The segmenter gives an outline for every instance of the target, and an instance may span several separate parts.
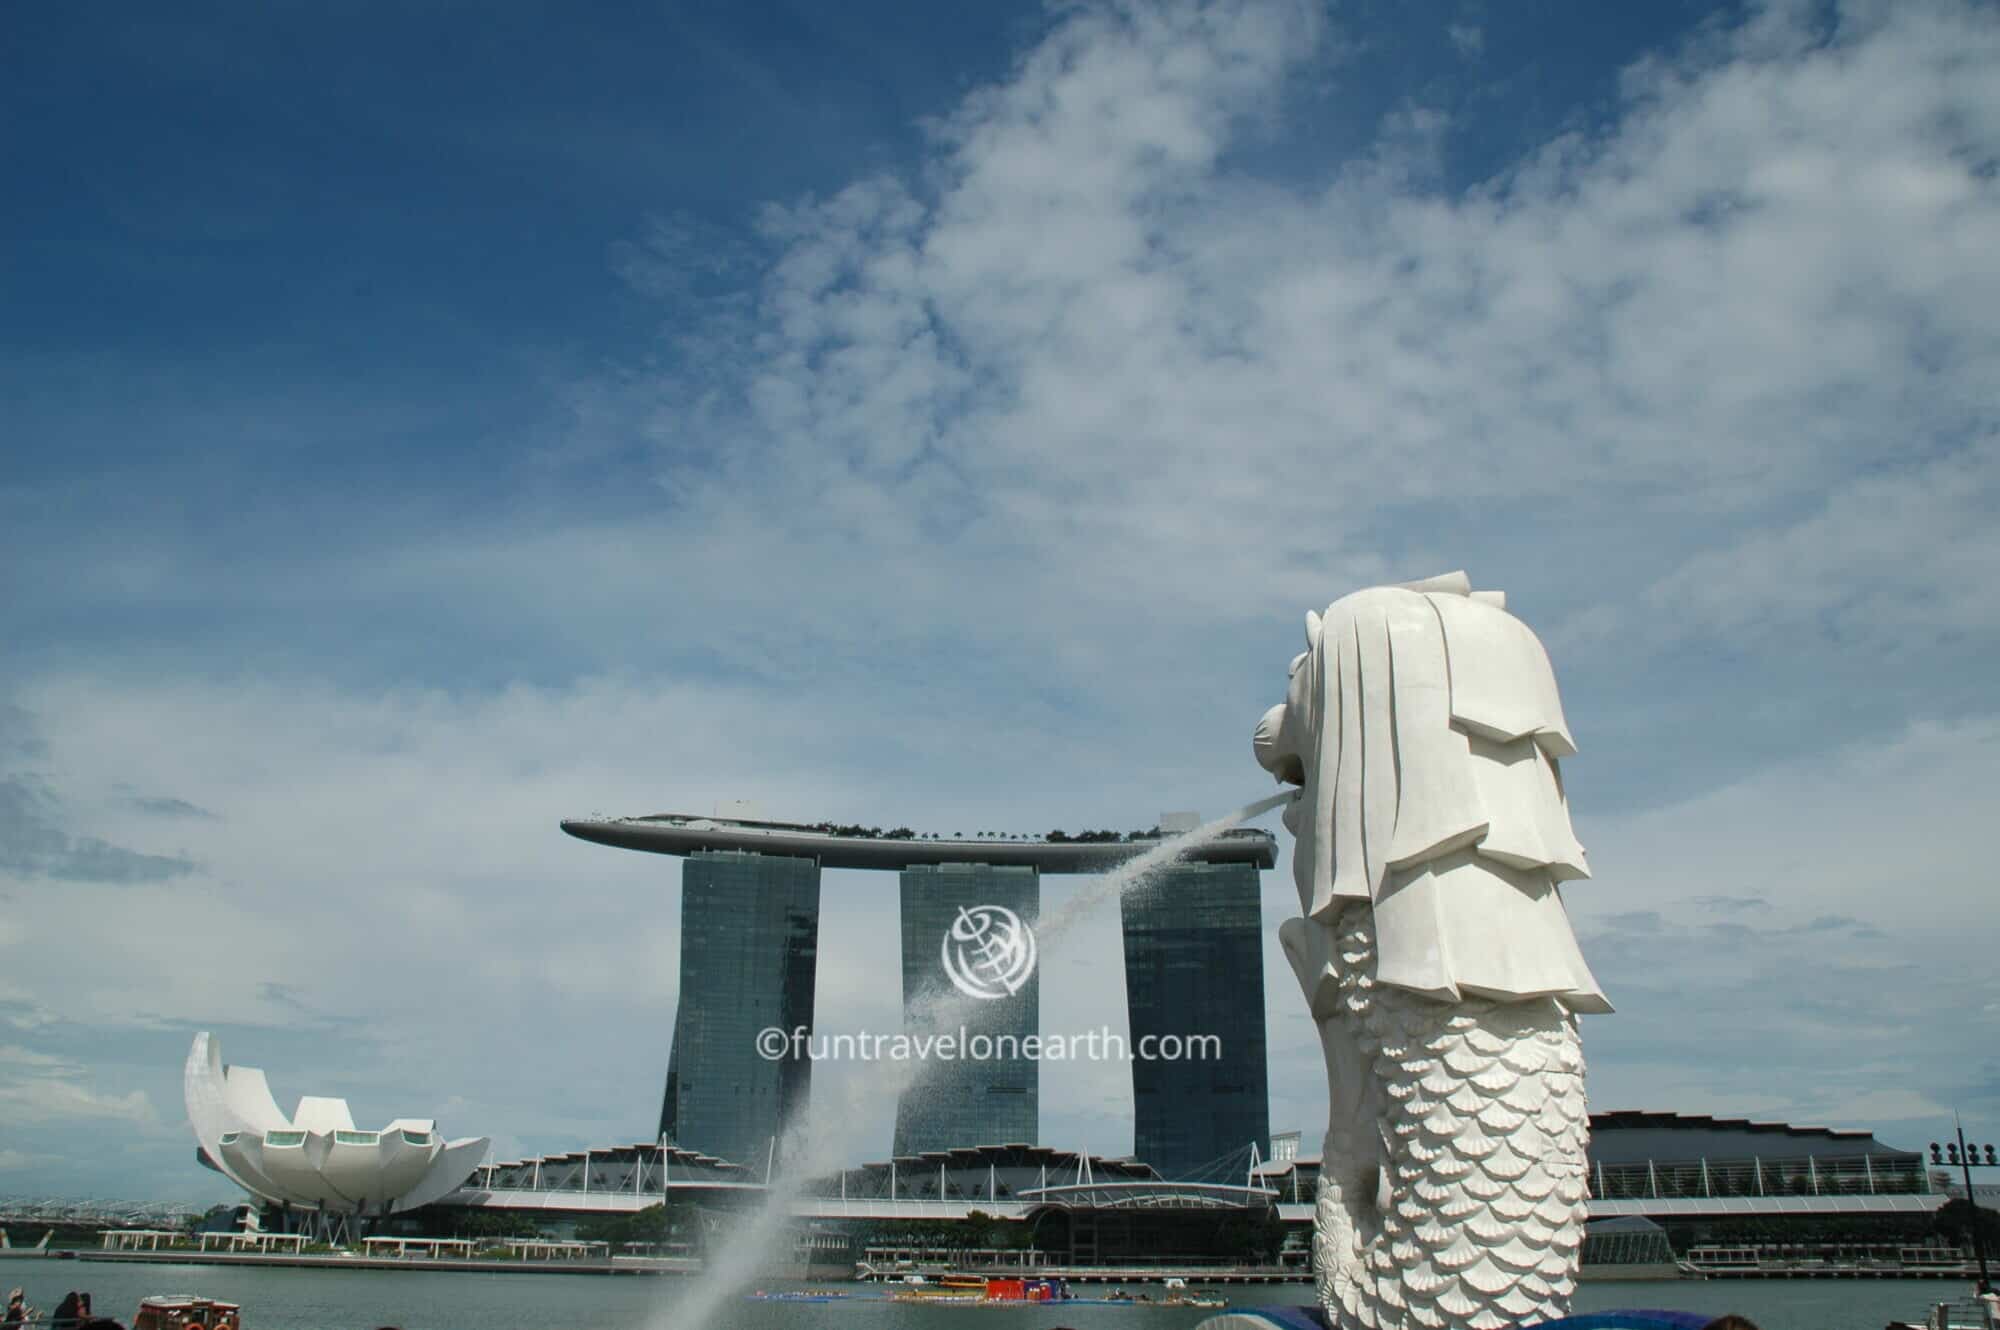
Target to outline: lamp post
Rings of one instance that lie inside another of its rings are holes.
[[[1992,1288],[1980,1224],[1980,1213],[1974,1192],[1970,1169],[1975,1166],[1986,1167],[2000,1167],[2000,1158],[1996,1158],[1996,1147],[1989,1143],[1984,1146],[1984,1162],[1977,1159],[1981,1146],[1966,1144],[1962,1124],[1955,1123],[1957,1140],[1955,1145],[1948,1143],[1942,1147],[1934,1141],[1930,1147],[1933,1163],[1955,1163],[1961,1166],[1969,1212],[1969,1221],[1979,1272],[1978,1292],[1982,1295],[1992,1293]]]

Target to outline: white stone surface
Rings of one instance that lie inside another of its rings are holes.
[[[1576,1014],[1611,1010],[1577,947],[1558,884],[1590,875],[1570,823],[1559,761],[1575,753],[1546,651],[1498,593],[1474,592],[1463,572],[1421,582],[1359,591],[1306,618],[1307,650],[1293,661],[1285,701],[1261,718],[1252,741],[1258,763],[1302,792],[1287,810],[1301,914],[1279,930],[1322,1039],[1331,1108],[1316,1215],[1315,1272],[1322,1305],[1342,1326],[1498,1329],[1566,1315],[1585,1220],[1587,1115]]]
[[[431,1119],[397,1119],[379,1131],[358,1131],[344,1099],[306,1096],[289,1119],[277,1106],[261,1069],[222,1065],[219,1043],[205,1031],[195,1037],[184,1071],[184,1092],[189,1119],[204,1152],[223,1174],[261,1200],[332,1213],[394,1213],[430,1203],[458,1187],[484,1158],[490,1142],[485,1138],[467,1138],[445,1143]]]

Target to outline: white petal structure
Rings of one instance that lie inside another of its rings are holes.
[[[379,1130],[357,1130],[344,1099],[304,1096],[290,1119],[278,1108],[261,1069],[222,1065],[219,1043],[205,1031],[195,1037],[185,1068],[184,1091],[189,1118],[206,1161],[247,1191],[265,1201],[332,1213],[383,1214],[412,1209],[436,1200],[459,1186],[485,1157],[488,1138],[466,1138],[446,1143],[431,1119],[398,1119]]]

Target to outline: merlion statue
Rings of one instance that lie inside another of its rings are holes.
[[[1307,650],[1293,661],[1286,701],[1265,714],[1254,735],[1257,761],[1300,792],[1286,811],[1302,914],[1279,932],[1321,1035],[1332,1101],[1312,1239],[1318,1297],[1331,1323],[1368,1330],[1447,1327],[1493,1330],[1565,1316],[1575,1281],[1586,1209],[1588,1126],[1577,1013],[1611,1010],[1578,950],[1558,885],[1589,874],[1568,816],[1559,761],[1575,752],[1545,649],[1495,592],[1473,592],[1463,572],[1421,582],[1359,591],[1306,618]]]

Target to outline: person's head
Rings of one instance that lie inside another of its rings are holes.
[[[1758,1326],[1748,1318],[1734,1313],[1728,1313],[1716,1318],[1703,1327],[1703,1330],[1759,1330]]]

